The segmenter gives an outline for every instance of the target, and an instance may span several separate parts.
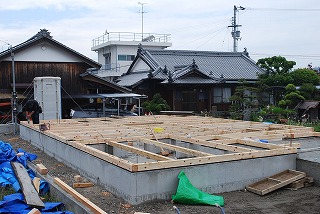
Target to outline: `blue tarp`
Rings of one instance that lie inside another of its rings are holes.
[[[27,161],[32,161],[36,159],[37,157],[35,154],[31,154],[19,148],[16,153],[10,144],[0,141],[0,185],[3,186],[12,185],[16,192],[20,192],[20,186],[18,181],[14,173],[14,171],[10,163],[11,161],[15,161],[21,163],[26,169],[27,167]],[[41,179],[40,184],[40,194],[42,195],[48,192],[49,190],[49,186],[47,182]],[[27,169],[27,171],[32,180],[34,179],[35,175],[35,174],[31,169]],[[15,155],[18,153],[23,153],[23,155],[19,156]]]
[[[5,196],[4,197],[2,201],[0,201],[0,213],[3,214],[26,214],[28,213],[33,209],[27,205],[24,201],[24,196],[20,193],[15,193],[17,194],[13,194]],[[41,209],[38,209],[42,212],[40,213],[49,214],[73,214],[72,212],[66,211],[61,211],[64,209],[64,205],[62,203],[58,202],[47,202],[43,204],[45,204],[45,208]]]
[[[16,192],[22,191],[20,185],[14,173],[14,171],[10,163],[12,161],[20,162],[26,168],[29,175],[32,180],[34,179],[35,175],[34,171],[33,171],[27,167],[27,161],[33,161],[38,157],[34,154],[30,154],[21,149],[19,149],[15,152],[10,144],[0,141],[0,186],[6,187],[7,186],[12,186]],[[0,213],[20,214],[24,214],[32,210],[24,201],[23,195],[19,193],[15,193],[17,194],[8,195],[4,197],[2,201],[0,201]],[[41,213],[62,214],[72,214],[72,212],[66,211],[59,211],[63,209],[63,204],[59,202],[49,202],[45,203],[45,208],[41,209]],[[49,192],[49,184],[44,180],[40,180],[40,189],[39,191],[40,195],[44,195],[45,193]],[[23,153],[23,155],[17,157],[17,153]]]

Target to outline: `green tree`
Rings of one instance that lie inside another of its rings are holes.
[[[293,84],[288,84],[285,89],[287,89],[286,90],[285,94],[284,99],[279,101],[279,106],[283,108],[294,108],[297,104],[305,99],[296,88]]]
[[[299,90],[300,94],[307,100],[315,99],[316,95],[317,88],[316,90],[316,88],[313,84],[309,83],[306,83],[302,84]]]
[[[266,71],[267,75],[272,74],[284,74],[289,72],[293,67],[297,63],[294,61],[287,61],[285,57],[279,56],[275,56],[271,57],[259,59],[257,62],[257,65]]]
[[[270,75],[260,75],[259,77],[259,81],[263,84],[269,86],[284,86],[288,84],[293,82],[293,80],[291,76],[287,74],[274,74]]]
[[[276,86],[285,86],[288,84],[293,82],[292,76],[288,74],[292,69],[296,62],[292,61],[288,61],[285,57],[278,56],[274,56],[272,57],[259,59],[257,62],[257,65],[262,68],[265,72],[261,74],[258,75],[258,83],[260,91],[264,92],[267,91],[271,91],[269,92],[273,95],[274,101],[276,106],[277,102],[282,99],[283,94],[283,90],[284,91],[282,87],[273,87]]]
[[[232,103],[229,108],[229,111],[232,119],[242,119],[244,115],[244,110],[249,109],[251,109],[257,107],[258,103],[256,93],[257,92],[257,88],[251,86],[244,80],[239,80],[239,86],[236,87],[235,92],[229,99]]]
[[[307,69],[308,68],[304,68],[300,69],[297,69],[290,73],[290,75],[292,79],[292,83],[296,85],[301,85],[304,83],[309,83],[313,85],[318,85],[320,82],[320,78],[318,74],[313,70]]]
[[[155,114],[157,114],[161,111],[166,110],[170,110],[170,106],[168,105],[166,100],[161,97],[160,93],[158,93],[153,96],[152,100],[148,101],[145,101],[142,105],[145,109],[146,111],[151,112]]]
[[[297,91],[296,90],[296,88],[294,84],[289,84],[285,87],[286,93],[287,94],[293,92]]]

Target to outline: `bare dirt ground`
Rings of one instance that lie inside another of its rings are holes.
[[[320,186],[310,186],[295,191],[284,188],[275,191],[264,196],[260,196],[244,190],[216,194],[224,196],[225,201],[224,211],[228,214],[316,214],[320,213]],[[214,206],[192,205],[173,204],[169,201],[162,201],[152,202],[135,206],[131,205],[110,193],[102,187],[96,185],[93,187],[75,189],[80,193],[108,213],[113,213],[132,214],[136,212],[166,214],[173,214],[177,212],[173,209],[173,205],[177,206],[181,214],[206,214],[221,213],[220,209]],[[14,149],[21,148],[28,152],[39,156],[33,163],[42,163],[48,168],[49,174],[53,177],[58,177],[71,186],[74,181],[74,176],[79,174],[78,172],[51,157],[47,155],[39,149],[29,144],[30,143],[20,139],[18,135],[0,134],[0,140],[9,143]]]

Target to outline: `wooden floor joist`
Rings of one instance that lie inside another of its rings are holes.
[[[259,122],[245,121],[208,117],[192,116],[178,116],[157,115],[153,116],[143,116],[119,118],[93,118],[52,121],[43,121],[50,124],[50,130],[41,133],[89,154],[97,157],[117,166],[132,172],[174,167],[213,163],[233,160],[239,160],[289,154],[296,153],[299,144],[293,143],[294,144],[282,143],[282,139],[295,139],[301,137],[320,137],[320,134],[316,132],[310,127],[297,126],[280,124],[267,124]],[[126,158],[126,153],[134,154],[142,158],[131,162],[129,158]],[[39,132],[39,127],[22,121],[21,125],[26,126]],[[170,156],[164,156],[156,153],[161,148],[170,152]],[[106,151],[102,149],[98,150],[100,144],[113,148]],[[157,138],[156,140],[149,129],[162,130],[156,133]],[[120,153],[124,155],[119,156],[115,155]],[[121,151],[115,153],[112,151]],[[181,156],[180,153],[186,154]]]

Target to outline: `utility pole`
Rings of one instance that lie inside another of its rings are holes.
[[[12,62],[12,76],[13,84],[12,101],[12,122],[14,126],[14,134],[16,134],[17,118],[17,111],[18,113],[17,104],[17,95],[15,81],[15,68],[14,55],[11,44],[10,46],[10,50]]]
[[[145,3],[138,2],[138,4],[140,4],[142,8],[141,10],[142,22],[142,36],[141,34],[142,38],[143,41],[143,32],[144,34],[143,29],[143,23],[144,25],[143,21],[143,17],[144,15],[142,14],[146,13],[144,11],[144,4],[147,4]]]
[[[8,52],[10,49],[11,58],[12,76],[12,92],[11,109],[11,122],[13,125],[13,134],[16,134],[17,122],[18,107],[17,100],[16,84],[16,80],[14,66],[14,54],[12,49],[12,45],[4,41],[0,40],[0,42],[2,42],[9,46],[8,48]]]
[[[237,7],[235,4],[234,7],[234,14],[232,18],[232,22],[230,23],[233,24],[227,27],[232,27],[232,31],[231,34],[233,38],[233,52],[237,52],[238,44],[237,44],[239,39],[241,39],[240,34],[240,30],[239,32],[238,27],[240,27],[243,25],[238,25],[237,22],[236,15],[239,9],[240,10],[245,10],[245,8],[240,6],[241,7]]]
[[[12,85],[13,89],[12,94],[12,98],[11,105],[12,109],[11,114],[12,119],[11,121],[14,126],[14,131],[13,129],[14,134],[16,134],[17,120],[18,107],[17,102],[17,96],[15,80],[15,68],[14,55],[12,47],[13,46],[4,41],[0,40],[0,42],[2,42],[9,46],[8,48],[8,52],[10,50],[11,57],[12,61],[12,79],[13,83]]]

